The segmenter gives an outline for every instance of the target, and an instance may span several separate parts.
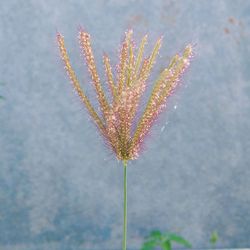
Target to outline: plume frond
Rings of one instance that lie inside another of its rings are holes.
[[[129,45],[128,51],[129,51],[128,59],[127,72],[127,84],[125,85],[130,86],[131,86],[132,82],[133,83],[135,79],[135,60],[134,53],[133,49],[134,51],[132,40]]]
[[[114,81],[112,70],[112,68],[110,64],[110,60],[108,56],[105,54],[104,53],[103,60],[104,66],[107,79],[110,92],[111,92],[113,100],[114,100],[114,99],[116,95],[116,87]]]
[[[145,46],[147,42],[147,35],[145,35],[141,41],[138,51],[138,54],[136,59],[135,68],[135,75],[137,76],[139,72],[141,66],[144,50]]]
[[[61,57],[64,64],[65,69],[72,83],[74,88],[82,101],[85,105],[90,115],[94,121],[97,125],[99,129],[103,132],[104,130],[104,126],[103,122],[94,109],[89,100],[82,89],[81,88],[78,80],[72,67],[70,63],[69,57],[66,50],[63,36],[59,33],[57,35],[57,40],[60,52]]]
[[[143,114],[138,124],[131,143],[131,148],[138,148],[143,139],[148,132],[157,116],[158,116],[160,112],[165,105],[165,102],[167,98],[172,92],[177,85],[179,81],[181,76],[186,68],[189,66],[192,55],[192,46],[188,45],[185,49],[182,56],[176,55],[172,60],[169,65],[160,75],[155,84],[147,104]]]
[[[99,76],[98,75],[95,62],[93,53],[91,45],[90,35],[82,30],[80,30],[79,35],[79,41],[82,52],[85,58],[88,69],[89,72],[93,82],[96,92],[100,106],[104,118],[105,118],[109,109],[109,105],[102,87]]]
[[[155,63],[157,55],[158,55],[162,42],[162,38],[159,38],[156,43],[150,56],[144,60],[143,65],[140,72],[139,77],[141,79],[145,81],[147,81],[147,80],[150,75],[150,73]]]
[[[120,61],[118,66],[118,70],[117,87],[117,96],[119,96],[120,95],[125,84],[126,76],[125,76],[127,64],[128,54],[128,48],[129,48],[132,35],[132,30],[128,30],[125,34],[125,37],[121,47],[120,54]]]

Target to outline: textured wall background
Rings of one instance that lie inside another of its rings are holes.
[[[191,241],[196,248],[207,247],[210,233],[216,229],[220,235],[219,247],[250,247],[250,132],[250,28],[250,0],[238,0],[183,1],[157,0],[151,1],[93,0],[45,1],[31,0],[1,0],[0,13],[0,92],[5,98],[0,104],[0,250],[24,250],[47,249],[53,250],[102,249],[120,249],[122,233],[122,168],[108,151],[72,90],[59,59],[55,36],[57,29],[64,34],[74,67],[85,88],[90,89],[86,72],[80,59],[77,38],[77,28],[81,24],[92,34],[96,57],[100,71],[103,51],[109,53],[113,62],[117,62],[117,50],[125,29],[133,27],[138,41],[144,33],[149,33],[151,45],[162,33],[165,39],[156,73],[163,67],[174,53],[181,50],[188,41],[197,42],[195,59],[185,78],[185,84],[169,102],[167,109],[154,129],[145,151],[139,160],[130,164],[128,172],[129,177],[128,244],[129,249],[138,249],[143,237],[154,228],[178,232]],[[93,97],[93,92],[88,94]]]

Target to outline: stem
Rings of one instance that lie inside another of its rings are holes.
[[[127,230],[127,161],[125,160],[123,161],[124,171],[124,213],[123,230],[123,242],[122,249],[125,250],[126,250],[126,246]]]

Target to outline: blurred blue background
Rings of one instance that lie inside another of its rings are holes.
[[[117,62],[119,44],[126,28],[133,28],[137,43],[145,33],[149,34],[149,49],[160,35],[164,35],[164,42],[155,71],[155,75],[166,65],[171,57],[189,42],[196,43],[196,55],[190,68],[184,77],[182,86],[170,100],[146,143],[146,148],[139,159],[128,164],[128,249],[139,249],[144,236],[154,229],[177,232],[192,242],[195,248],[209,248],[209,236],[213,230],[217,230],[220,236],[218,247],[250,247],[250,91],[250,1],[240,0],[181,1],[165,0],[144,1],[140,0],[70,0],[66,1],[30,0],[2,0],[0,10],[0,93],[5,99],[0,102],[0,250],[23,250],[48,249],[52,250],[105,249],[121,249],[122,227],[123,169],[112,154],[106,149],[103,142],[71,87],[60,60],[55,37],[58,30],[63,34],[75,70],[90,98],[94,97],[84,64],[79,53],[77,37],[79,24],[91,33],[99,72],[103,80],[102,55],[104,51],[110,55],[113,65]]]

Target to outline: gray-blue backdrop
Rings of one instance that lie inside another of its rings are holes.
[[[147,141],[144,152],[138,160],[129,164],[128,176],[128,249],[138,249],[144,236],[154,229],[167,230],[181,234],[191,241],[195,247],[209,247],[209,236],[214,229],[220,234],[219,247],[250,247],[250,81],[250,28],[250,0],[238,0],[182,1],[160,0],[148,1],[136,0],[71,0],[67,1],[51,0],[2,0],[0,10],[0,93],[5,99],[0,102],[0,250],[33,250],[120,249],[122,234],[122,185],[123,169],[112,154],[108,151],[71,87],[59,58],[55,37],[57,30],[63,33],[75,69],[90,97],[94,97],[85,68],[79,53],[77,34],[79,25],[85,27],[92,35],[97,64],[103,80],[102,55],[105,50],[109,54],[114,65],[117,61],[117,49],[126,28],[133,27],[137,43],[144,33],[149,33],[149,49],[160,35],[164,35],[164,45],[154,73],[158,73],[174,53],[179,51],[190,41],[196,44],[196,55],[191,67],[184,78],[182,86],[169,101],[168,105]]]

